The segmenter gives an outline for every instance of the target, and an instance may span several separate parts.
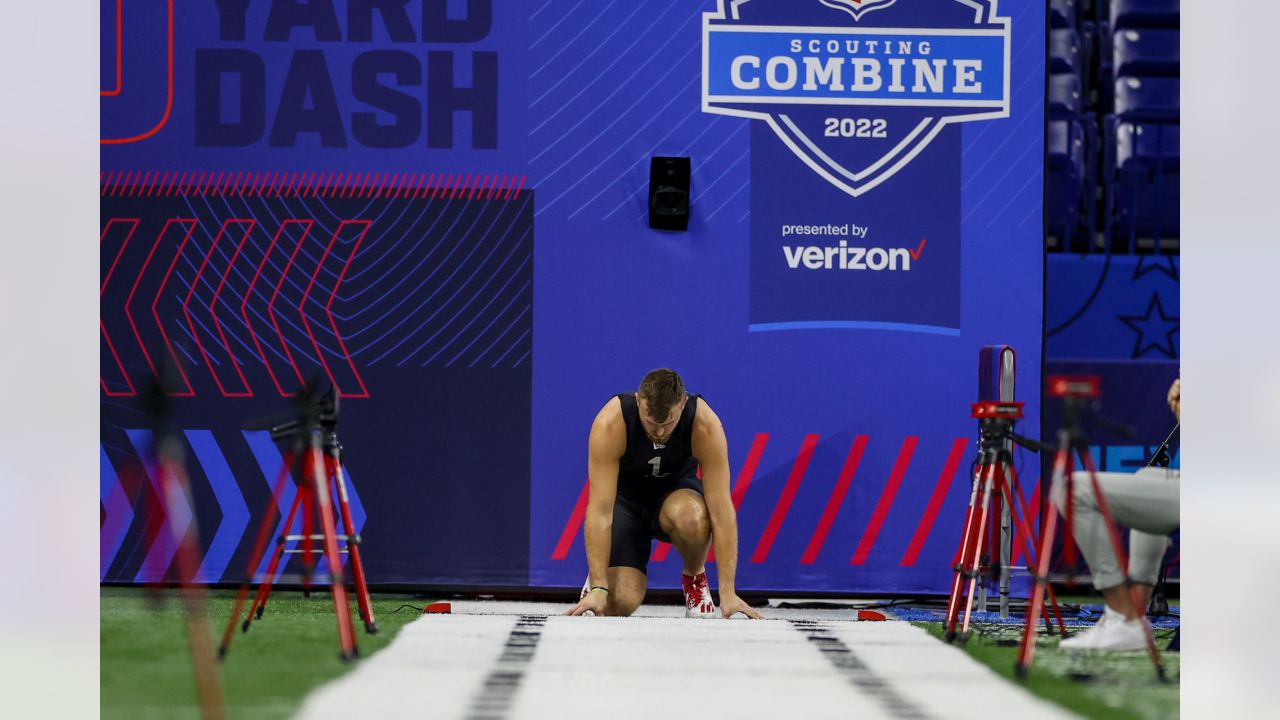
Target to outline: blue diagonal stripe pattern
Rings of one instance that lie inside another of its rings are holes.
[[[695,208],[745,207],[748,194],[740,192],[741,182],[716,182],[742,166],[738,162],[749,153],[749,134],[736,132],[748,122],[701,113],[701,16],[715,4],[661,0],[645,3],[600,3],[591,10],[596,32],[576,38],[563,18],[573,11],[575,0],[553,0],[532,24],[531,36],[540,40],[530,47],[531,66],[538,70],[529,77],[532,182],[542,196],[535,215],[576,222],[632,222],[632,212],[644,211],[648,180],[648,158],[655,155],[688,155],[692,160],[691,201]],[[569,45],[575,53],[560,52]]]
[[[161,506],[164,520],[133,581],[143,583],[162,582],[177,552],[178,542],[175,538],[183,537],[190,527],[193,517],[190,498],[185,496],[181,501]],[[142,459],[142,465],[157,498],[163,503],[166,494],[160,470],[150,459],[154,457],[154,436],[149,430],[127,430],[126,433],[138,457]]]
[[[284,458],[270,437],[270,433],[265,431],[242,431],[246,441],[261,470],[269,493],[274,489],[274,485],[283,466]],[[274,529],[267,545],[267,549],[254,572],[256,578],[262,578],[275,547],[274,543],[284,529],[284,523],[296,496],[295,484],[291,478],[286,478],[280,494],[277,499],[277,517]],[[278,579],[287,563],[282,560],[273,579]]]
[[[249,524],[250,514],[235,478],[212,432],[207,430],[186,430],[185,434],[194,454],[194,458],[203,471],[218,503],[222,518],[216,533],[206,549],[203,561],[197,573],[196,580],[200,582],[220,582],[228,564]]]
[[[118,476],[107,455],[105,447],[100,446],[100,501],[104,509],[105,518],[100,530],[100,581],[104,581],[111,565],[117,555],[133,521],[134,515],[127,496]]]

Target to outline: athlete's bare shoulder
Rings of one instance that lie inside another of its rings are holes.
[[[592,423],[590,434],[589,443],[593,452],[599,452],[603,456],[613,456],[620,457],[625,452],[626,444],[626,430],[620,400],[615,396],[609,399],[597,414]]]
[[[693,432],[695,436],[702,436],[706,437],[723,436],[724,430],[720,419],[704,398],[698,397],[693,426]]]
[[[612,396],[604,405],[597,414],[593,422],[593,430],[598,426],[603,426],[610,427],[624,424],[620,399],[616,396]]]

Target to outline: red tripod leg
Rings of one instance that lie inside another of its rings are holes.
[[[319,447],[312,449],[312,477],[314,502],[318,506],[322,526],[324,551],[329,567],[331,578],[331,589],[337,620],[341,651],[341,657],[345,660],[355,659],[357,653],[350,610],[348,604],[340,554],[337,543],[335,521],[329,496],[322,452]]]
[[[344,531],[348,539],[347,544],[352,569],[354,589],[360,614],[368,633],[373,634],[377,632],[377,625],[374,617],[359,548],[359,543],[355,531],[349,503],[345,477],[339,457],[335,455],[329,458],[330,469],[337,489],[339,509]]]
[[[297,511],[303,501],[302,497],[305,490],[304,485],[296,495],[284,524],[271,560],[266,570],[265,576],[260,583],[252,605],[242,625],[242,631],[247,631],[252,620],[261,618],[268,598],[273,586],[276,573],[284,553],[286,544],[286,537],[292,529]]]
[[[955,636],[955,629],[958,619],[958,609],[963,585],[964,573],[963,569],[966,565],[970,548],[973,543],[972,536],[975,531],[978,511],[978,501],[983,475],[983,468],[980,468],[973,478],[970,499],[960,549],[960,556],[954,569],[953,585],[950,596],[947,610],[945,638],[950,642]]]
[[[301,538],[302,564],[303,568],[302,583],[304,595],[309,597],[311,588],[311,578],[317,564],[314,556],[313,545],[313,537],[315,533],[314,523],[316,515],[316,501],[315,494],[309,486],[306,492],[302,493],[304,497]],[[315,473],[320,471],[311,453],[307,457],[306,477],[310,477]],[[305,480],[301,485],[310,485]]]
[[[285,456],[281,469],[273,486],[271,501],[263,518],[238,592],[218,650],[219,659],[225,657],[234,634],[234,630],[237,623],[255,571],[262,558],[273,520],[274,522],[279,497],[293,462],[294,452],[288,452]]]
[[[1037,556],[1034,551],[1026,503],[1021,494],[1020,484],[1015,469],[1009,467],[1009,483],[1005,484],[1004,490],[1018,534],[1023,537],[1023,551],[1027,559],[1028,568],[1037,566]],[[1065,639],[1066,631],[1059,605],[1051,585],[1046,585],[1050,605],[1043,609],[1042,613],[1048,632],[1054,632],[1050,619],[1049,608],[1050,606],[1057,622],[1060,635]]]
[[[1100,486],[1092,459],[1087,454],[1082,454],[1082,461],[1088,473],[1100,512],[1108,529],[1111,542],[1118,565],[1125,571],[1125,584],[1130,596],[1130,601],[1135,611],[1140,613],[1139,617],[1144,631],[1146,645],[1159,679],[1163,682],[1166,678],[1159,651],[1155,643],[1153,630],[1145,617],[1145,609],[1139,600],[1138,591],[1128,574],[1128,560],[1119,531]]]
[[[1036,622],[1042,611],[1045,592],[1048,582],[1049,562],[1057,526],[1057,505],[1054,499],[1055,493],[1064,481],[1069,453],[1069,447],[1064,443],[1056,454],[1047,507],[1042,528],[1041,547],[1037,556],[1035,581],[1026,618],[1023,636],[1015,669],[1020,678],[1026,679],[1034,657],[1036,634],[1035,628]]]
[[[220,720],[224,717],[222,691],[215,663],[205,611],[204,592],[195,585],[198,568],[198,553],[195,542],[196,528],[194,518],[188,531],[180,534],[174,525],[168,524],[178,547],[176,556],[180,589],[184,600],[186,627],[202,717],[208,720]],[[181,510],[179,504],[186,504],[190,492],[187,478],[180,462],[162,457],[170,451],[161,450],[160,470],[162,474],[162,489],[169,518],[176,516]]]
[[[980,518],[978,522],[974,551],[969,572],[965,611],[961,631],[961,637],[965,639],[968,635],[976,584],[980,571],[982,540],[988,521],[992,487],[995,477],[995,464],[985,467],[984,481],[982,491]]]

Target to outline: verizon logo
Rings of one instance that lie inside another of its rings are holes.
[[[786,262],[790,269],[828,270],[910,271],[913,261],[919,261],[927,241],[923,238],[916,249],[905,248],[849,247],[847,241],[840,241],[838,246],[782,246]]]

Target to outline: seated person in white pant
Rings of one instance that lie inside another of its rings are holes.
[[[1179,527],[1179,471],[1148,466],[1135,473],[1098,473],[1098,482],[1118,526],[1130,528],[1129,577],[1137,588],[1137,608],[1125,583],[1124,569],[1119,567],[1108,529],[1098,507],[1092,484],[1086,471],[1074,473],[1074,537],[1087,563],[1095,585],[1105,598],[1104,614],[1096,625],[1060,643],[1061,648],[1075,650],[1145,650],[1145,613],[1171,533]],[[1180,421],[1180,380],[1175,380],[1168,392],[1168,404]],[[1058,497],[1058,507],[1065,513],[1064,498]]]

